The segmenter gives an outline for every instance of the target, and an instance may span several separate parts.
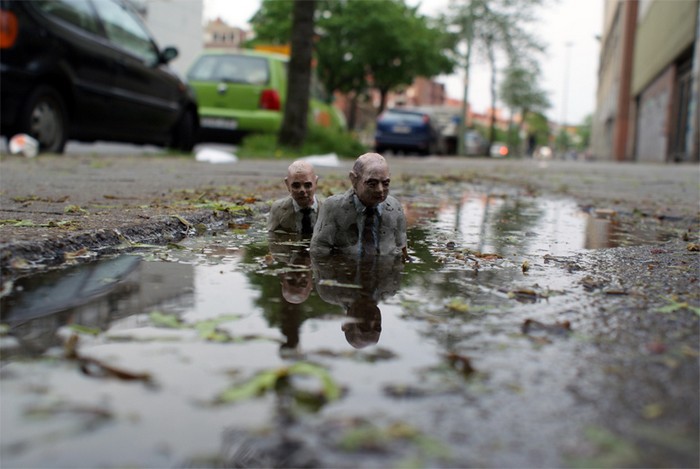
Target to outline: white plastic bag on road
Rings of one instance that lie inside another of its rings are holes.
[[[301,160],[306,161],[310,163],[315,166],[339,167],[339,159],[336,153],[330,153],[323,155],[312,155],[300,158]]]
[[[18,154],[20,153],[29,158],[36,157],[39,151],[39,142],[32,137],[26,134],[17,134],[12,137],[9,142],[9,149],[12,154]]]
[[[221,150],[213,148],[206,148],[206,147],[197,151],[195,157],[196,161],[201,162],[206,162],[215,164],[228,163],[234,163],[238,161],[237,156],[228,152]]]

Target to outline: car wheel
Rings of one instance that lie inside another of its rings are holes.
[[[196,142],[196,128],[195,119],[191,111],[185,111],[180,119],[173,129],[169,146],[173,149],[185,152],[191,152]]]
[[[67,120],[63,100],[54,88],[47,86],[38,86],[30,96],[25,105],[19,125],[19,132],[26,133],[38,140],[40,151],[52,153],[63,153],[67,137]]]

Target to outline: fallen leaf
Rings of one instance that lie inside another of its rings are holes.
[[[592,212],[596,218],[610,219],[614,218],[617,214],[616,210],[610,209],[596,209]]]
[[[662,416],[664,408],[661,403],[653,403],[645,406],[643,410],[643,416],[647,419],[655,419]]]
[[[460,372],[462,375],[467,376],[471,374],[476,371],[472,365],[469,357],[453,353],[446,354],[446,358],[451,367]]]
[[[528,335],[535,335],[539,334],[563,336],[571,334],[571,326],[569,321],[567,320],[560,322],[556,322],[553,324],[547,324],[531,319],[526,319],[523,323],[521,329],[523,334]]]
[[[663,354],[667,349],[667,348],[666,344],[660,341],[654,341],[646,344],[646,348],[650,353],[657,354]]]
[[[90,251],[86,248],[82,248],[78,250],[71,252],[65,252],[64,255],[64,259],[67,261],[76,259],[81,258],[89,257],[90,255]]]
[[[64,213],[87,213],[87,210],[84,209],[77,205],[69,205],[64,208]]]

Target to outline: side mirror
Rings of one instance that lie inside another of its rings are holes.
[[[164,48],[161,53],[161,61],[166,64],[173,60],[179,55],[179,50],[175,47],[169,46],[165,48]]]

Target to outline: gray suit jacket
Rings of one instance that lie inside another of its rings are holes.
[[[327,198],[319,212],[310,246],[311,253],[315,255],[327,255],[333,253],[340,253],[352,255],[359,255],[360,245],[360,216],[357,211],[353,198],[354,190],[350,189],[343,194],[338,194]],[[406,244],[406,220],[400,201],[389,195],[382,205],[382,213],[379,219],[379,255],[400,255]]]
[[[301,213],[297,213],[294,209],[293,200],[291,196],[287,196],[274,202],[269,212],[267,228],[268,231],[283,231],[289,233],[301,233]],[[318,216],[317,212],[312,211],[310,215],[312,225],[314,225]],[[318,209],[320,210],[321,202],[317,196]]]

